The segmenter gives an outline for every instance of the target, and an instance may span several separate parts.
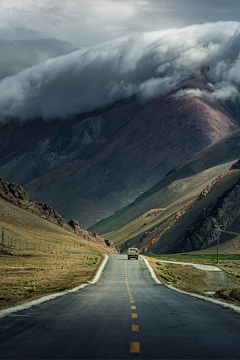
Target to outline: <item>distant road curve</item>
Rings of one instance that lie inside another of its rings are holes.
[[[206,271],[215,272],[221,272],[222,270],[216,266],[209,265],[197,264],[193,263],[189,263],[173,261],[159,260],[158,258],[158,261],[164,263],[168,263],[177,264],[185,266],[192,266],[198,269]]]
[[[157,284],[152,278],[144,261],[141,257],[137,260],[129,260],[123,255],[110,255],[101,277],[96,283],[85,287],[80,291],[73,292],[13,314],[0,319],[0,359],[7,359],[239,359],[240,349],[239,335],[240,331],[240,315],[232,310],[172,290],[161,284]]]

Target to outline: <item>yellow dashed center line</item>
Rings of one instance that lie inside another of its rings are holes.
[[[132,313],[132,318],[138,318],[138,314],[134,313]]]
[[[130,353],[140,353],[140,342],[131,342],[130,345]]]
[[[132,304],[134,303],[133,297],[132,295],[128,281],[127,267],[127,263],[125,259],[125,279],[128,293],[129,297],[129,302]],[[132,353],[140,353],[140,342],[130,342],[130,348],[129,352]],[[131,326],[131,331],[134,332],[139,332],[139,325],[133,324]],[[138,319],[138,314],[136,313],[132,313],[131,315],[132,319]],[[134,305],[131,305],[131,310],[136,310],[136,306]]]
[[[139,330],[139,325],[131,325],[131,331],[136,332],[140,331]]]

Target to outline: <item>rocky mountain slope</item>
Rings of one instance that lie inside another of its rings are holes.
[[[209,200],[214,201],[226,191],[237,184],[239,178],[238,169],[236,164],[230,171],[232,164],[238,160],[240,155],[240,130],[237,131],[217,142],[207,147],[198,153],[185,164],[174,169],[162,180],[153,187],[136,199],[133,203],[117,212],[110,217],[99,222],[90,228],[91,231],[98,231],[101,235],[106,236],[122,247],[127,244],[138,246],[143,251],[149,251],[157,253],[180,251],[180,243],[176,247],[176,243],[185,236],[186,231],[197,218],[203,209],[210,205]],[[196,245],[196,249],[202,247]],[[213,187],[214,191],[209,192]]]
[[[159,229],[155,229],[155,238],[151,241],[149,247],[149,241],[146,250],[156,253],[171,253],[191,251],[206,249],[216,245],[218,233],[217,227],[221,225],[220,238],[220,244],[229,241],[237,236],[240,232],[240,225],[238,221],[239,211],[239,204],[238,193],[240,174],[239,170],[232,169],[224,172],[205,187],[198,196],[193,199],[178,212],[173,215],[166,223],[161,225]]]
[[[159,97],[144,103],[135,95],[127,100],[117,103],[110,107],[62,121],[44,122],[39,119],[22,124],[13,120],[2,125],[0,131],[0,173],[3,180],[16,182],[24,186],[34,200],[47,202],[67,218],[76,218],[84,228],[109,215],[123,206],[132,202],[135,198],[155,184],[174,168],[187,161],[199,150],[231,133],[239,127],[238,105],[222,103],[210,98],[187,96],[177,99],[173,97]]]
[[[201,193],[193,206],[187,211],[191,212],[199,201],[200,202],[205,205],[202,211],[199,212],[197,219],[189,224],[189,227],[185,233],[177,242],[175,246],[177,252],[181,252],[204,249],[216,244],[218,233],[218,227],[220,227],[220,242],[224,242],[239,235],[240,235],[240,223],[239,219],[240,211],[240,161],[239,161],[233,165],[229,171],[223,174],[212,184]],[[189,214],[187,214],[189,219]]]
[[[87,240],[99,243],[106,246],[110,246],[115,249],[114,245],[111,241],[102,239],[102,237],[95,233],[91,233],[80,228],[79,224],[76,220],[72,220],[68,221],[61,216],[57,211],[46,203],[33,201],[30,199],[28,194],[22,186],[18,184],[5,182],[0,178],[0,198],[12,204],[16,205],[25,210],[42,218],[58,225],[62,228],[68,231],[76,234]]]

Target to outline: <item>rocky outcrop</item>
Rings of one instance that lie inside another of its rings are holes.
[[[240,158],[239,161],[238,161],[232,165],[231,169],[240,169]]]
[[[31,200],[27,192],[21,185],[13,183],[9,183],[4,181],[0,177],[0,197],[5,200],[15,205],[17,205],[26,210],[52,222],[56,223],[67,230],[73,232],[77,233],[80,229],[78,222],[74,220],[68,221],[62,218],[60,214],[53,208],[49,205],[45,203],[41,202],[36,202]]]
[[[21,185],[13,183],[9,183],[4,181],[0,177],[0,198],[24,209],[44,219],[54,223],[60,226],[66,230],[81,236],[85,239],[91,241],[97,242],[105,246],[111,247],[116,249],[114,243],[110,242],[111,241],[106,242],[102,237],[95,233],[92,233],[81,229],[78,221],[72,219],[69,221],[65,219],[52,207],[46,203],[33,201],[30,198],[27,192]]]
[[[14,204],[19,205],[25,205],[25,206],[29,205],[30,201],[28,193],[24,190],[22,186],[17,184],[5,182],[0,178],[0,197]]]
[[[228,174],[230,170],[227,170],[227,171],[221,174],[215,179],[200,193],[195,202],[196,203],[200,201],[207,196],[207,195],[212,188],[215,183],[217,182],[223,177],[227,174]]]
[[[231,301],[233,300],[238,302],[239,304],[240,302],[240,289],[238,288],[226,288],[219,290],[215,295],[216,299],[217,298],[223,299],[227,301]]]
[[[221,230],[225,231],[239,218],[240,214],[240,178],[238,182],[227,191],[217,198],[216,201],[202,211],[195,222],[191,224],[185,235],[185,237],[179,240],[176,245],[176,250],[183,252],[204,249],[216,244],[217,240],[218,232],[218,228],[220,225]]]
[[[120,248],[113,243],[115,242],[108,240],[110,239],[105,239],[105,244],[109,247],[116,248],[117,252],[120,252]]]

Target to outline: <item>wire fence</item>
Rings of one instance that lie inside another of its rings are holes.
[[[77,252],[85,244],[81,244],[76,241],[69,242],[69,243],[65,242],[63,243],[60,239],[59,243],[53,244],[51,240],[44,239],[35,241],[29,241],[21,239],[18,239],[12,235],[10,231],[4,227],[2,227],[2,246],[17,250],[24,250],[34,251],[52,254],[60,255],[69,252]]]

